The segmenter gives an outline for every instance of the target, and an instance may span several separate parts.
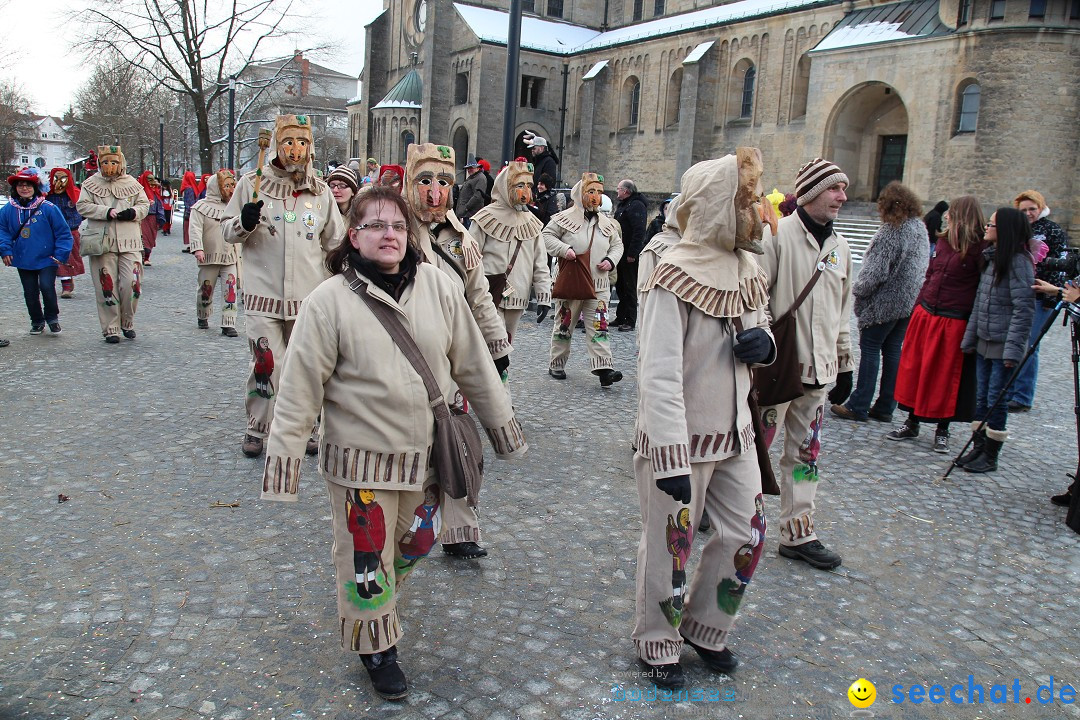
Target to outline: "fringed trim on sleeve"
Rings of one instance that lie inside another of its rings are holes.
[[[511,347],[510,343],[507,337],[505,336],[487,343],[487,347],[492,358],[499,358],[509,354]]]
[[[299,487],[300,469],[302,458],[273,456],[267,455],[262,486],[262,499],[269,499],[295,501],[298,499]]]
[[[645,290],[661,287],[710,316],[720,318],[738,317],[747,312],[767,306],[769,298],[767,281],[762,271],[741,280],[737,288],[730,290],[721,290],[702,284],[679,267],[661,262],[655,270],[646,285]]]
[[[666,477],[689,474],[690,470],[689,450],[687,444],[682,443],[672,445],[658,446],[651,446],[649,452],[653,473],[657,477]]]
[[[507,424],[495,429],[485,428],[486,433],[496,454],[500,456],[512,455],[527,446],[523,431],[516,418],[512,418]]]

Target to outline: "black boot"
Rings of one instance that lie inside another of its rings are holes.
[[[975,473],[985,473],[997,470],[997,463],[999,454],[1003,443],[1003,439],[995,439],[987,435],[982,453],[976,458],[963,466],[965,471]],[[992,433],[996,431],[989,431]]]
[[[738,664],[738,658],[727,648],[721,651],[716,651],[704,648],[697,645],[683,636],[684,643],[695,649],[705,664],[712,670],[726,674],[732,673]]]
[[[653,665],[646,663],[643,659],[638,661],[647,668],[646,672],[642,673],[642,677],[647,681],[652,680],[657,686],[669,689],[678,689],[685,686],[685,677],[682,667],[678,662],[674,663],[658,665]]]
[[[974,432],[973,444],[972,449],[954,462],[957,467],[964,467],[969,463],[973,461],[980,456],[983,452],[986,440],[986,432],[984,428]]]
[[[709,516],[707,512],[703,512],[701,519],[698,526],[698,532],[708,532],[711,528],[711,522]]]
[[[469,541],[457,543],[443,543],[443,549],[444,553],[451,556],[469,559],[476,559],[488,556],[488,551],[474,542]]]
[[[367,670],[375,692],[383,698],[389,700],[398,700],[404,698],[408,693],[407,681],[397,662],[397,654],[396,647],[392,647],[383,652],[368,655],[360,654],[362,662]]]
[[[619,371],[606,368],[593,371],[593,373],[599,376],[601,387],[608,387],[617,382],[621,381],[623,378],[623,374]]]

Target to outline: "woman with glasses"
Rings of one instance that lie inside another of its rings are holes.
[[[356,173],[346,166],[338,166],[326,177],[326,181],[339,211],[343,217],[347,217],[351,203],[358,189],[358,184]]]
[[[995,212],[985,226],[985,237],[990,246],[984,252],[987,261],[981,277],[972,314],[960,348],[966,353],[976,352],[977,376],[976,418],[986,419],[986,429],[976,433],[973,450],[958,460],[957,464],[969,472],[982,473],[996,470],[999,453],[1006,438],[1007,405],[1004,399],[996,403],[1014,369],[1024,359],[1034,314],[1033,305],[1034,262],[1028,248],[1032,235],[1029,221],[1018,209],[1003,206]]]
[[[319,469],[327,482],[330,498],[342,647],[359,652],[377,694],[387,699],[400,699],[409,692],[404,674],[397,664],[397,646],[403,634],[397,606],[400,585],[416,563],[430,552],[441,526],[442,497],[428,462],[433,444],[433,415],[423,381],[360,293],[393,310],[414,339],[445,397],[455,383],[465,393],[499,457],[519,457],[528,446],[461,288],[437,267],[420,259],[416,229],[403,196],[388,187],[373,186],[357,196],[350,211],[347,240],[327,254],[326,264],[332,276],[310,293],[302,305],[284,361],[275,415],[268,443],[262,490],[263,499],[297,501],[300,468],[311,427],[321,408],[323,413]]]
[[[975,358],[959,351],[974,301],[983,264],[985,217],[975,196],[964,196],[953,200],[943,217],[946,225],[945,234],[937,240],[909,324],[902,348],[894,395],[899,407],[909,413],[903,425],[887,434],[887,439],[895,441],[913,440],[919,436],[921,422],[936,422],[933,450],[940,453],[948,452],[949,429],[952,422],[968,422],[974,418],[976,381]]]

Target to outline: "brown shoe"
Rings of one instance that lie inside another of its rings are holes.
[[[313,433],[309,438],[306,444],[306,454],[312,456],[318,454],[319,448],[319,440],[316,434]]]
[[[242,450],[245,456],[252,458],[257,457],[263,453],[264,447],[263,439],[247,434],[246,434],[242,443]]]

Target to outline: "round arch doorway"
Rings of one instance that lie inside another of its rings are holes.
[[[454,151],[457,176],[462,179],[457,181],[462,182],[464,176],[463,167],[467,161],[469,142],[469,132],[464,126],[460,126],[453,132],[451,145]]]
[[[824,156],[842,168],[852,181],[847,193],[850,200],[873,201],[889,182],[895,180],[903,181],[907,150],[908,116],[906,106],[894,88],[885,83],[873,81],[857,85],[846,93],[833,108],[826,126]]]

